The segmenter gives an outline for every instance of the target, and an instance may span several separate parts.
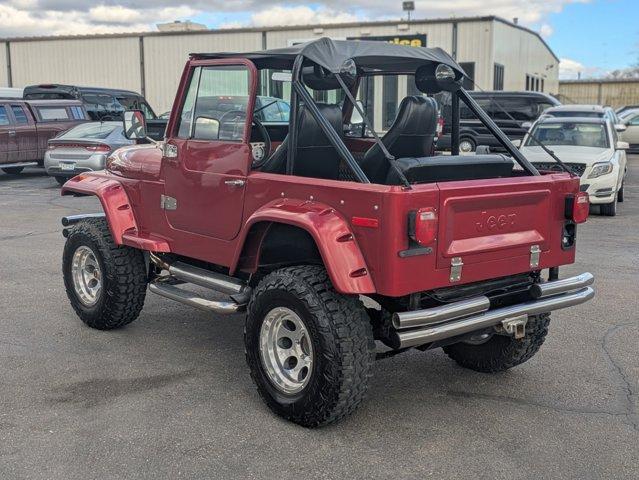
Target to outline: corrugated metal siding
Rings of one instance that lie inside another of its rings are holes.
[[[475,83],[483,90],[488,90],[492,89],[492,34],[493,22],[478,22],[458,23],[458,35],[457,62],[475,62]]]
[[[116,38],[55,40],[10,42],[11,51],[13,86],[20,87],[41,83],[54,83],[95,86],[127,89],[139,92],[141,88],[141,82],[139,52],[139,42],[137,37]]]
[[[267,48],[279,48],[289,46],[295,43],[302,42],[322,37],[330,37],[334,39],[343,39],[355,37],[365,38],[369,36],[383,36],[419,34],[427,34],[427,47],[439,47],[450,52],[452,48],[452,24],[448,23],[434,24],[422,24],[416,22],[407,24],[408,29],[400,30],[397,25],[379,26],[364,26],[353,28],[338,28],[327,26],[317,30],[313,29],[303,29],[291,31],[267,31]]]
[[[616,108],[627,105],[634,105],[639,104],[639,81],[634,81],[612,82],[608,81],[600,82],[587,81],[579,82],[569,81],[571,82],[559,82],[559,88],[560,100],[564,103],[593,104],[608,105]]]
[[[0,45],[0,86],[9,86],[7,64],[7,57],[6,53],[7,49],[7,43],[3,41]]]
[[[172,106],[183,69],[190,53],[195,53],[223,51],[250,51],[262,49],[262,36],[260,32],[240,33],[228,33],[220,32],[215,34],[156,36],[144,37],[144,46],[146,97],[152,107],[159,113],[170,110]]]
[[[504,90],[524,90],[526,86],[526,75],[533,75],[544,80],[544,92],[558,94],[558,63],[552,55],[543,45],[540,39],[531,33],[515,29],[500,22],[494,22],[494,57],[490,66],[490,76],[489,89],[493,89],[493,63],[498,63],[504,65]]]

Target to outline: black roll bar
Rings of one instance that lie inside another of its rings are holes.
[[[454,91],[451,97],[451,155],[459,156],[460,131],[460,111],[459,98]]]
[[[523,155],[511,142],[509,138],[504,134],[490,117],[486,114],[472,97],[463,88],[459,88],[454,95],[459,97],[477,117],[499,141],[513,157],[520,164],[524,170],[534,176],[540,176],[539,172]],[[459,113],[459,108],[456,109]]]

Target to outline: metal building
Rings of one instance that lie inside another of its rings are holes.
[[[558,59],[538,33],[498,17],[482,17],[415,20],[410,22],[388,21],[326,25],[255,28],[83,36],[0,39],[0,86],[17,87],[42,83],[52,83],[129,89],[143,93],[158,113],[170,110],[182,68],[190,52],[245,51],[282,47],[324,36],[340,39],[352,38],[396,42],[416,46],[441,47],[458,60],[480,89],[487,90],[536,90],[556,94],[558,90]],[[410,81],[399,80],[386,84],[375,85],[376,103],[388,118],[392,116],[399,99],[412,91]]]

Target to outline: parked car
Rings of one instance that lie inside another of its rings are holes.
[[[55,84],[41,84],[24,87],[24,99],[76,99],[82,102],[91,119],[97,121],[122,120],[122,113],[126,110],[139,110],[143,112],[147,120],[149,136],[156,140],[162,140],[167,121],[158,117],[143,96],[135,92],[126,90],[105,88],[75,86]]]
[[[604,118],[610,121],[611,123],[618,132],[623,132],[625,127],[619,118],[617,114],[611,107],[595,105],[562,105],[547,109],[543,114],[552,117],[563,118],[567,117],[572,118]]]
[[[49,141],[47,150],[44,159],[44,166],[48,175],[53,176],[61,185],[71,177],[79,173],[105,169],[106,160],[111,153],[118,148],[133,144],[131,140],[125,137],[122,122],[111,121],[109,122],[89,122],[74,127]]]
[[[617,202],[624,202],[624,181],[627,171],[626,151],[628,144],[619,140],[615,129],[609,118],[557,117],[543,116],[531,129],[530,134],[526,135],[520,150],[540,170],[561,171],[560,167],[539,145],[532,137],[533,136],[546,146],[581,179],[581,191],[589,193],[591,204],[600,205],[601,214],[611,216],[617,215]]]
[[[33,166],[42,165],[49,139],[76,125],[88,121],[88,116],[81,102],[74,100],[48,100],[30,101],[7,99],[0,99],[0,167],[5,173],[18,174],[27,166]]]
[[[463,89],[463,69],[441,49],[417,48],[373,41],[340,41],[324,38],[274,51],[191,55],[185,67],[164,144],[123,148],[114,152],[106,170],[72,177],[62,188],[62,195],[96,195],[105,211],[64,217],[63,276],[71,307],[86,325],[103,331],[121,327],[137,319],[148,291],[210,313],[231,314],[246,310],[244,346],[251,374],[265,403],[278,415],[309,428],[335,422],[353,411],[364,400],[375,357],[375,339],[385,343],[395,355],[413,346],[424,350],[443,347],[446,354],[463,367],[482,372],[500,372],[529,360],[540,348],[548,332],[549,312],[588,301],[594,294],[591,273],[559,280],[559,267],[575,262],[576,225],[588,219],[588,194],[579,191],[579,180],[567,174],[541,175]],[[307,87],[319,93],[338,89],[354,104],[362,77],[369,75],[416,75],[416,87],[425,95],[447,90],[462,98],[511,155],[434,156],[430,153],[437,126],[437,103],[424,95],[409,95],[401,101],[395,120],[382,139],[350,139],[343,136],[347,112],[336,103],[316,103]],[[271,125],[250,120],[259,79],[272,67],[293,71],[289,134],[276,150],[270,140]],[[242,89],[249,99],[247,112],[220,109],[212,97],[238,94]],[[146,138],[143,114],[125,112],[125,131],[131,139]],[[225,294],[224,299],[207,299],[195,286]],[[263,156],[255,157],[251,144],[255,136],[264,144]]]
[[[621,123],[626,127],[624,131],[620,133],[620,138],[629,144],[629,152],[639,152],[639,109],[630,109],[625,111],[619,115]]]
[[[547,109],[561,104],[555,97],[539,92],[470,91],[469,94],[511,140],[521,140],[532,123]],[[460,139],[459,148],[462,153],[474,152],[478,146],[488,146],[495,150],[504,150],[499,142],[464,103],[460,108]],[[434,96],[440,105],[443,122],[443,134],[437,143],[437,150],[449,150],[451,146],[451,96],[448,92]]]

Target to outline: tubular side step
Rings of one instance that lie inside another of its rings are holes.
[[[202,310],[218,314],[232,314],[245,310],[245,305],[239,304],[233,301],[215,301],[204,298],[192,292],[186,291],[171,285],[158,282],[153,282],[148,285],[151,292],[189,306]]]
[[[170,275],[182,281],[218,291],[230,295],[239,295],[247,291],[249,288],[245,283],[238,279],[187,264],[183,262],[178,261],[168,265],[168,271]]]

